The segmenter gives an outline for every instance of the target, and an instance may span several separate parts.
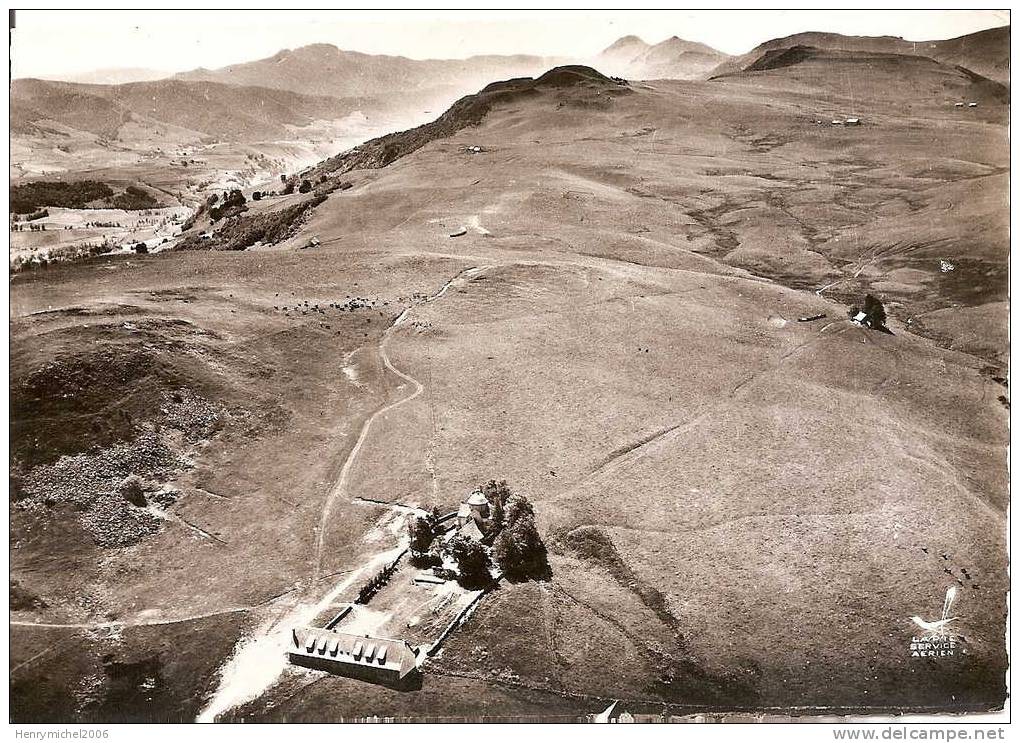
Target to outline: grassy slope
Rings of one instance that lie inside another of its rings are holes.
[[[755,246],[759,260],[796,268],[774,277],[812,288],[839,275],[842,262],[817,239],[901,209],[945,180],[979,188],[981,165],[1001,166],[1002,127],[925,101],[908,118],[897,105],[873,103],[874,128],[835,131],[812,124],[816,110],[843,105],[741,83],[661,83],[620,100],[553,91],[494,111],[483,124],[434,143],[382,170],[351,174],[357,185],[318,208],[303,233],[321,236],[322,247],[294,253],[170,255],[77,267],[13,284],[15,316],[56,303],[120,301],[129,290],[179,284],[197,299],[161,312],[185,314],[277,370],[253,385],[293,412],[280,435],[213,441],[184,482],[240,499],[226,502],[189,495],[179,507],[229,544],[195,544],[170,529],[122,555],[83,556],[118,575],[105,611],[201,609],[268,598],[307,575],[309,549],[323,496],[362,415],[400,393],[395,376],[380,374],[375,347],[385,317],[336,341],[307,317],[272,314],[276,291],[321,300],[354,291],[405,306],[412,291],[432,292],[467,265],[483,267],[478,277],[416,312],[390,339],[390,357],[427,387],[417,400],[380,417],[351,476],[350,495],[452,506],[473,483],[502,476],[531,495],[552,550],[552,584],[501,589],[449,645],[421,690],[405,695],[341,680],[293,678],[245,714],[316,720],[354,714],[518,714],[600,706],[605,695],[720,706],[928,706],[991,707],[1001,702],[1004,566],[1005,412],[979,358],[947,351],[894,325],[895,337],[857,330],[842,320],[843,306],[755,277],[730,253]],[[936,614],[946,587],[959,579],[967,655],[935,663],[907,659],[911,614]],[[354,563],[373,514],[341,503],[327,539],[328,572]],[[905,161],[935,154],[964,165],[938,175],[905,176]],[[548,634],[540,648],[521,649],[507,617],[525,616]],[[950,221],[945,228],[950,259],[965,257],[969,244]],[[55,573],[33,588],[44,598],[67,596]],[[14,556],[16,578],[43,561],[41,551]],[[32,346],[41,324],[31,319],[14,343]],[[341,368],[353,358],[363,387],[347,386]],[[826,311],[834,323],[797,324],[797,315]]]

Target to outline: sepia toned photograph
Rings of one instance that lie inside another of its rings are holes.
[[[791,724],[838,725],[951,721],[989,740],[1009,716],[1010,16],[1009,10],[373,10],[12,10],[9,19],[9,726],[99,726],[116,737],[123,723],[690,723],[689,731],[752,723]]]

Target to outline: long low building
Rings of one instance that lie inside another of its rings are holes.
[[[357,635],[325,629],[305,627],[293,629],[291,647],[287,650],[290,663],[364,680],[388,683],[400,683],[417,670],[417,656],[407,641]]]

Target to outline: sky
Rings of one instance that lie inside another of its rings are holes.
[[[61,77],[107,68],[149,68],[170,73],[202,67],[214,68],[271,56],[281,49],[326,42],[347,50],[421,58],[461,58],[477,54],[522,54],[582,58],[592,56],[621,36],[634,34],[653,44],[674,35],[734,54],[744,53],[765,40],[804,31],[829,31],[855,35],[893,35],[916,41],[947,38],[1009,24],[1009,11],[924,10],[810,11],[581,11],[200,11],[196,10],[144,11],[71,11],[19,10],[11,37],[12,77]]]

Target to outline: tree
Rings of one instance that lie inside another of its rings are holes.
[[[133,248],[136,254],[148,254],[148,249],[146,243],[142,242],[137,242]]]
[[[868,293],[865,298],[864,306],[863,310],[870,321],[872,327],[881,328],[885,326],[886,320],[886,314],[882,302],[872,295]]]
[[[512,526],[519,518],[528,517],[534,520],[534,508],[528,499],[523,495],[516,493],[511,493],[504,505],[504,521],[506,526]]]
[[[505,480],[499,481],[491,480],[481,487],[481,491],[489,503],[492,522],[492,529],[494,533],[503,527],[504,521],[504,512],[506,501],[513,494]]]
[[[282,191],[282,195],[289,195],[293,193],[294,189],[294,181],[287,181]]]
[[[298,189],[299,193],[308,193],[312,188],[312,183],[307,179],[303,179]]]
[[[254,191],[252,195],[252,200],[255,201],[260,201],[262,198],[262,194],[258,191]]]
[[[535,522],[534,508],[525,495],[512,492],[505,481],[491,481],[481,488],[490,503],[494,526],[489,534],[495,534],[493,549],[497,563],[504,575],[511,581],[548,578],[550,574],[546,548],[537,529]]]
[[[497,564],[507,579],[513,581],[548,578],[550,573],[546,548],[539,534],[532,514],[525,510],[520,510],[513,521],[508,523],[498,535],[493,546]]]
[[[234,189],[224,196],[222,203],[218,206],[210,207],[209,214],[212,221],[217,221],[222,217],[228,217],[235,216],[247,210],[246,199],[243,193],[238,189]]]
[[[450,554],[457,563],[459,574],[459,581],[465,588],[480,588],[491,582],[490,567],[491,563],[488,553],[483,545],[478,542],[463,535],[458,535],[449,541]]]
[[[420,556],[428,552],[435,538],[438,534],[438,523],[433,513],[427,516],[417,515],[408,523],[408,531],[410,539],[410,550]]]
[[[391,142],[384,147],[382,154],[382,165],[385,166],[391,163],[401,156],[401,151],[399,146],[395,142]]]

